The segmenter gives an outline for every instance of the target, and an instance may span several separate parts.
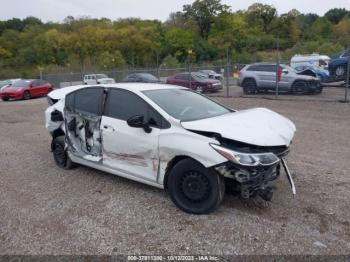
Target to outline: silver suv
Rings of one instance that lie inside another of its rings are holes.
[[[276,64],[270,63],[257,63],[255,64],[247,65],[240,71],[240,75],[238,81],[238,85],[242,87],[245,94],[254,94],[260,92],[266,92],[270,90],[276,90]],[[322,88],[318,79],[314,77],[305,75],[298,74],[294,69],[287,65],[281,64],[279,68],[280,72],[279,91],[285,91],[290,92],[295,94],[318,93],[322,93]]]

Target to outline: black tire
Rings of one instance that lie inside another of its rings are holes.
[[[31,95],[30,95],[29,91],[24,91],[23,95],[23,99],[26,100],[27,100],[31,99]]]
[[[257,85],[254,79],[248,79],[244,80],[244,81],[242,85],[244,94],[253,94],[257,93],[258,90]]]
[[[222,201],[225,193],[225,183],[223,177],[206,168],[199,163],[191,159],[184,159],[175,165],[170,172],[167,184],[167,188],[171,198],[175,205],[182,210],[188,213],[197,214],[206,214],[216,209]]]
[[[292,86],[291,92],[294,94],[296,94],[300,95],[308,93],[308,86],[306,82],[301,80],[298,80],[294,82]]]
[[[76,164],[72,162],[67,153],[65,146],[64,136],[59,136],[54,139],[52,143],[52,150],[55,162],[60,168],[67,169],[71,169],[77,166],[76,165]]]
[[[2,98],[3,101],[8,101],[10,99],[8,98]]]
[[[346,71],[347,71],[345,66],[337,66],[334,70],[334,74],[333,74],[336,80],[341,79],[341,80],[346,78]]]
[[[195,89],[196,92],[200,93],[204,93],[203,88],[200,86],[196,86]]]

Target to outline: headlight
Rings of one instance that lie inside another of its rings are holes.
[[[245,166],[256,166],[260,165],[267,166],[272,165],[280,161],[280,160],[275,154],[271,153],[251,153],[253,154],[239,152],[214,144],[210,144],[213,149],[215,150],[224,157],[229,160],[237,164]]]

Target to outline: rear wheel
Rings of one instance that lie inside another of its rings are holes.
[[[195,91],[199,93],[203,93],[203,88],[200,86],[196,86],[195,89]]]
[[[30,93],[28,92],[30,91],[24,91],[23,95],[23,99],[25,100],[29,100],[31,97]]]
[[[292,86],[292,90],[291,90],[293,94],[306,94],[308,91],[308,87],[306,82],[304,81],[295,81]]]
[[[169,175],[167,186],[170,196],[175,205],[187,213],[200,214],[206,214],[216,209],[223,199],[225,188],[224,178],[216,173],[209,170],[197,162],[191,159],[184,159],[174,166]]]
[[[71,169],[75,167],[76,165],[77,164],[73,163],[69,157],[65,148],[65,145],[64,136],[60,136],[53,139],[52,149],[55,162],[60,168],[67,169]]]
[[[246,79],[243,83],[243,90],[244,94],[253,94],[257,93],[257,85],[254,79]]]
[[[3,101],[8,101],[10,99],[8,98],[2,98]]]

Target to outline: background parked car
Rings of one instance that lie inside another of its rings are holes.
[[[260,63],[255,63],[257,64],[247,65],[240,71],[240,75],[238,80],[238,84],[243,87],[244,94],[253,94],[261,91],[265,92],[269,90],[276,90],[276,64]],[[297,94],[314,93],[318,93],[322,92],[322,88],[318,79],[314,77],[305,75],[301,75],[296,72],[293,68],[286,65],[280,65],[279,71],[280,73],[279,90],[291,92]]]
[[[316,77],[322,82],[322,81],[326,81],[329,77],[329,71],[323,68],[313,65],[301,65],[294,68],[297,72],[298,74],[307,75],[311,76]]]
[[[207,75],[210,78],[220,80],[224,79],[223,78],[223,76],[222,75],[217,73],[213,70],[201,70],[197,72]]]
[[[6,79],[8,80],[4,80],[0,81],[0,89],[9,85],[12,85],[15,81],[22,80],[20,79]]]
[[[134,82],[151,83],[159,83],[161,82],[158,78],[151,74],[147,73],[132,73],[123,79],[123,82]]]
[[[220,81],[215,79],[210,79],[206,77],[202,74],[196,73],[181,73],[174,76],[168,77],[166,83],[169,84],[177,85],[187,87],[199,92],[216,92],[222,89],[222,85]]]
[[[6,101],[10,99],[14,99],[16,100],[21,99],[25,99],[26,100],[35,97],[45,96],[50,92],[53,90],[53,86],[48,82],[44,80],[36,79],[38,80],[21,80],[15,81],[12,85],[2,88],[0,92],[0,96],[2,100]]]
[[[303,65],[312,65],[320,67],[327,68],[329,63],[331,59],[329,56],[325,55],[321,55],[317,53],[313,53],[315,54],[307,55],[296,55],[292,57],[290,63],[293,68]]]
[[[348,58],[350,55],[350,49],[348,49],[336,54],[337,55],[333,56],[331,61],[329,64],[328,69],[330,73],[330,77],[336,81],[341,81],[346,80],[347,66],[348,62]]]
[[[115,83],[115,80],[113,78],[109,78],[106,74],[87,74],[89,75],[84,75],[83,81],[85,85],[102,84],[110,84]]]

